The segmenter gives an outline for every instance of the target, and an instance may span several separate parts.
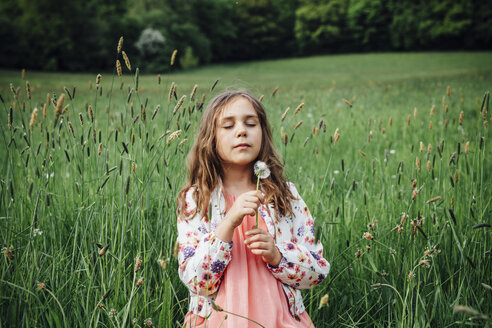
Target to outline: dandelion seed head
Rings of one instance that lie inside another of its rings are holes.
[[[265,163],[261,161],[257,161],[254,165],[254,172],[256,176],[260,179],[265,179],[269,177],[271,172],[270,171],[270,170]]]

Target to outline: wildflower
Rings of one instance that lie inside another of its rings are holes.
[[[329,296],[330,295],[326,294],[321,297],[318,309],[320,309],[324,306],[329,306],[328,302],[329,300]]]
[[[46,286],[45,285],[43,282],[37,282],[37,286],[38,290],[42,290],[45,289]]]
[[[43,230],[42,232],[39,228],[34,228],[33,231],[33,237],[36,237],[38,234],[39,236],[43,234]]]
[[[167,263],[168,261],[164,259],[161,259],[161,258],[157,260],[158,264],[160,265],[162,269],[165,269],[167,265]]]
[[[363,239],[364,238],[368,240],[373,240],[374,238],[371,233],[367,232],[366,231],[363,235]]]
[[[4,247],[3,246],[2,251],[6,257],[10,260],[13,260],[14,259],[14,255],[12,249],[10,248]]]
[[[112,308],[111,308],[109,312],[109,316],[112,317],[116,316],[117,314],[117,313],[116,309]]]
[[[408,275],[408,282],[410,282],[414,277],[415,275],[411,270]]]

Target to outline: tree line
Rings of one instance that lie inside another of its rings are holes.
[[[490,49],[492,42],[492,2],[475,0],[237,0],[104,0],[67,1],[47,0],[1,0],[0,5],[0,68],[24,68],[44,70],[89,71],[111,70],[114,66],[116,44],[122,35],[125,40],[125,50],[135,65],[143,68],[146,72],[167,70],[170,64],[169,58],[174,49],[178,49],[177,66],[187,69],[202,64],[234,61],[353,52],[441,50],[473,50]]]

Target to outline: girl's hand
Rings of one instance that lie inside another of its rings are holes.
[[[264,201],[264,197],[260,191],[250,191],[240,195],[235,201],[233,205],[227,213],[225,219],[235,228],[241,224],[243,219],[245,215],[255,215],[260,203]]]
[[[262,260],[272,266],[278,266],[282,258],[282,255],[276,246],[274,240],[272,236],[269,232],[262,229],[252,229],[245,233],[248,237],[244,242],[254,255],[262,255]]]
[[[241,224],[243,219],[245,215],[255,215],[260,203],[264,201],[264,197],[260,191],[251,191],[242,194],[236,199],[233,205],[229,210],[226,215],[224,219],[220,222],[215,231],[216,236],[221,240],[228,243],[232,241],[234,229]]]

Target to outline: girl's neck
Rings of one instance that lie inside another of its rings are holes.
[[[253,168],[250,165],[246,166],[239,166],[241,167],[231,165],[223,164],[223,177],[222,182],[224,190],[228,193],[233,195],[238,196],[245,192],[255,190],[256,186],[252,181],[251,178]]]

